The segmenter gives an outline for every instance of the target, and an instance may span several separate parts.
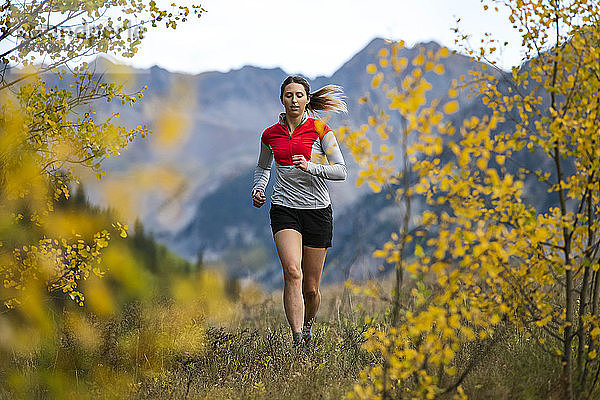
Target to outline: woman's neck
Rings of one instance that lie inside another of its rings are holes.
[[[287,113],[286,116],[286,120],[291,134],[299,125],[300,125],[302,121],[303,115],[299,115],[298,117],[290,117]]]

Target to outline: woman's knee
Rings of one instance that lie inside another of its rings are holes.
[[[303,288],[303,296],[306,298],[316,298],[319,293],[319,290],[317,286],[311,285],[306,286],[306,284]]]
[[[283,267],[284,278],[286,282],[301,281],[303,276],[301,268],[299,263],[290,262],[284,264]]]

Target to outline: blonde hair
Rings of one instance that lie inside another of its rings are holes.
[[[310,87],[308,81],[304,78],[300,76],[288,76],[281,85],[280,99],[283,99],[284,90],[287,85],[291,83],[297,83],[303,86],[309,98],[309,102],[306,107],[308,111],[312,112],[313,114],[318,111],[330,111],[347,113],[347,107],[342,87],[337,85],[327,85],[319,89],[312,93],[310,93]]]

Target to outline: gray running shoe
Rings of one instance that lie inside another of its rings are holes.
[[[311,342],[312,336],[312,327],[310,327],[304,326],[302,330],[302,339],[306,347],[309,347]]]
[[[294,331],[293,336],[292,344],[294,348],[299,348],[303,346],[304,344],[303,333],[301,332],[295,332]]]

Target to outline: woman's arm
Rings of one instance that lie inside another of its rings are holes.
[[[252,195],[253,196],[255,192],[260,192],[264,193],[269,180],[270,175],[270,171],[273,159],[273,154],[271,148],[263,143],[261,139],[260,146],[260,151],[258,160],[257,165],[254,172],[253,182]]]
[[[332,130],[330,131],[321,138],[321,146],[324,154],[325,154],[328,161],[331,165],[326,165],[308,162],[306,171],[310,174],[331,180],[345,180],[347,175],[346,166],[338,143]]]

